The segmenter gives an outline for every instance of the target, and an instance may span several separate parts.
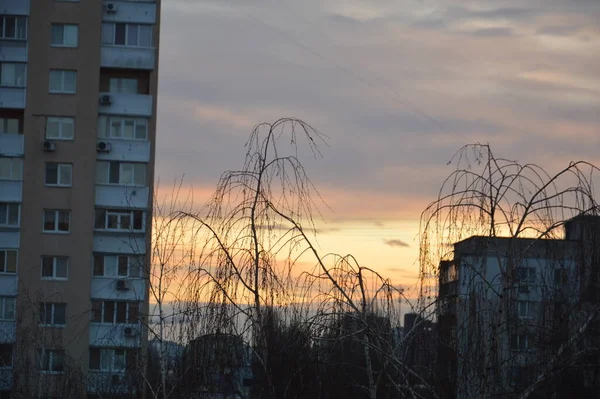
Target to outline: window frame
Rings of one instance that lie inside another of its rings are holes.
[[[4,253],[0,257],[0,275],[13,275],[17,274],[18,269],[19,253],[18,249],[14,248],[0,248],[0,253]],[[8,252],[14,253],[14,257],[10,258],[11,260],[14,259],[14,271],[8,271],[8,263],[9,259]]]
[[[50,187],[61,187],[68,188],[72,187],[73,177],[73,164],[71,163],[45,162],[45,186]],[[56,183],[48,183],[48,167],[52,166],[56,165],[57,168],[56,173]],[[63,168],[69,170],[69,181],[64,183],[61,181],[62,173]]]
[[[22,181],[23,163],[23,159],[19,157],[10,157],[0,156],[0,162],[3,160],[8,160],[9,177],[5,177],[0,175],[0,180],[18,181]],[[18,177],[14,177],[15,173],[15,163],[18,163],[18,174],[17,172]]]
[[[0,296],[0,321],[15,321],[16,319],[16,297],[12,296],[8,296],[4,295],[5,296]],[[12,317],[6,317],[7,313],[8,304],[9,306],[8,300],[12,301]]]
[[[18,117],[12,117],[0,116],[0,134],[13,134],[22,135],[23,133],[23,119]],[[13,132],[9,131],[9,122],[12,121],[16,121],[17,123],[17,132]]]
[[[138,355],[138,350],[134,348],[114,347],[89,347],[89,362],[88,367],[91,372],[107,372],[117,374],[124,374],[129,368],[135,364],[136,355]],[[123,357],[118,362],[118,356]],[[117,355],[117,352],[122,352],[122,354]],[[115,367],[121,365],[121,367]],[[97,363],[97,368],[95,363]]]
[[[130,162],[114,161],[98,160],[96,167],[96,184],[99,185],[124,186],[133,187],[147,187],[147,174],[148,164],[143,162]],[[136,182],[139,170],[138,166],[144,166],[143,177],[143,183]],[[133,182],[126,182],[123,176],[127,176],[127,173],[131,173]],[[118,182],[111,182],[111,179],[115,173],[116,172],[118,178]],[[100,179],[102,166],[106,168],[105,175]],[[128,172],[124,169],[130,166],[132,171]],[[114,164],[118,165],[118,169],[113,170]]]
[[[41,279],[43,280],[68,281],[69,270],[70,256],[53,256],[45,255],[41,257]],[[59,277],[57,272],[59,265],[59,260],[65,260],[65,277]],[[45,263],[46,260],[51,260],[52,262],[51,267],[52,265],[52,275],[50,276],[44,275],[45,267],[47,266]]]
[[[75,118],[67,116],[47,116],[46,121],[45,138],[49,140],[57,140],[70,141],[74,140],[75,132]],[[56,123],[58,127],[58,136],[51,136],[48,134],[50,131],[50,123]],[[65,132],[64,126],[70,124],[72,127],[72,137],[65,136],[64,132]]]
[[[0,40],[23,41],[28,40],[28,19],[26,16],[16,15],[12,15],[4,14],[0,16],[0,20],[1,18],[0,24],[1,28],[0,29]],[[6,22],[7,18],[14,18],[15,20],[14,24],[15,28],[15,37],[6,37],[6,28],[7,24]],[[17,33],[19,32],[19,21],[24,22],[24,37],[18,37]]]
[[[49,74],[49,85],[48,90],[49,94],[70,94],[72,95],[77,93],[77,81],[78,75],[77,70],[67,69],[50,69]],[[66,79],[65,78],[67,74],[73,74],[74,78],[74,86],[72,91],[65,89],[65,83]],[[60,73],[60,89],[56,90],[52,88],[52,79],[53,73]]]
[[[94,253],[92,264],[92,277],[130,279],[142,278],[143,274],[143,268],[145,256],[136,254],[126,254]],[[121,263],[122,258],[127,258],[127,275],[120,274]],[[108,268],[114,270],[114,273],[107,273],[107,258],[112,258],[111,263]],[[102,269],[102,274],[97,274],[97,270]],[[101,265],[98,264],[100,257],[101,259]],[[133,272],[136,270],[137,268],[137,272]]]
[[[58,234],[70,234],[71,218],[71,210],[57,209],[43,209],[42,230],[43,233]],[[46,230],[46,212],[54,212],[54,230]],[[68,216],[68,230],[59,230],[60,223],[60,219],[61,213],[63,213],[66,212]]]
[[[98,138],[101,139],[127,140],[144,141],[148,141],[148,132],[149,118],[108,115],[99,115],[98,120]],[[133,126],[133,133],[132,137],[125,137],[124,134],[128,122],[131,122]],[[143,121],[144,133],[143,138],[139,138],[137,134],[138,132],[138,128],[142,128],[142,123]],[[119,135],[113,135],[117,131],[112,128],[118,123],[120,123],[119,130]]]
[[[71,23],[51,23],[50,42],[50,47],[65,48],[77,48],[79,45],[79,25]],[[67,38],[67,29],[70,29],[74,27],[75,29],[75,44],[66,44],[65,42]],[[53,43],[54,37],[54,28],[62,28],[62,43]]]
[[[39,310],[38,325],[43,327],[64,328],[66,327],[68,317],[67,316],[67,303],[53,302],[39,302]],[[64,323],[57,322],[56,317],[57,312],[56,309],[58,306],[62,306],[64,310]],[[50,313],[50,323],[46,323],[46,318],[42,318],[42,316],[46,316]],[[51,311],[48,313],[49,309]]]
[[[146,212],[142,210],[114,209],[110,208],[95,208],[95,218],[94,229],[103,231],[137,233],[144,233],[146,229],[145,227],[146,221]],[[109,218],[112,216],[117,217],[118,225],[120,225],[121,218],[128,214],[129,216],[129,228],[109,228]],[[141,225],[140,229],[135,229],[136,221],[136,213],[141,214]],[[102,227],[98,227],[98,222],[102,216],[103,222]],[[99,215],[99,213],[104,213],[104,215]]]
[[[139,301],[125,301],[97,299],[92,299],[91,316],[90,323],[104,325],[138,325],[141,306]],[[120,317],[118,316],[122,316],[120,306],[122,306],[125,305],[124,321],[119,321]],[[107,309],[110,305],[111,308],[110,313],[112,313],[112,321],[105,321],[110,315]],[[131,306],[135,304],[135,308]],[[129,320],[133,317],[133,321]]]
[[[27,84],[27,63],[7,61],[2,61],[0,64],[0,87],[15,88],[26,88]],[[14,79],[13,83],[6,84],[3,82],[4,78],[4,65],[14,65],[14,73],[13,71]],[[23,69],[18,71],[23,73],[21,77],[22,82],[23,83],[19,84],[18,76],[19,77],[17,69],[18,67]]]
[[[5,216],[4,220],[0,219],[0,227],[7,228],[20,228],[20,216],[21,204],[16,202],[0,202],[0,208],[5,207]],[[13,211],[16,206],[16,223],[12,224],[10,223],[11,219],[11,208]]]
[[[532,301],[521,300],[517,300],[516,305],[517,303],[517,314],[519,319],[524,320],[528,320],[533,319],[533,310]],[[522,310],[526,310],[523,313]],[[523,307],[520,305],[524,305]]]
[[[66,353],[64,349],[50,349],[42,348],[37,351],[37,362],[38,368],[41,373],[48,374],[60,374],[64,373]],[[55,357],[62,357],[60,364],[61,368],[57,370],[54,369],[55,363]],[[48,363],[48,368],[43,368],[47,365],[45,364]],[[48,360],[46,363],[46,359]]]
[[[154,24],[135,23],[123,22],[102,22],[102,35],[101,42],[103,46],[129,47],[138,48],[153,49],[155,48],[154,39]],[[150,36],[149,38],[150,46],[144,46],[139,44],[141,40],[141,27],[144,26],[151,27],[149,28]],[[116,44],[117,34],[117,25],[124,25],[124,44]],[[130,27],[136,26],[137,44],[129,44]],[[107,34],[110,34],[110,42],[107,41]]]

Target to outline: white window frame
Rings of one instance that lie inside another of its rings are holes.
[[[143,273],[144,259],[144,255],[131,255],[113,254],[95,253],[94,256],[92,268],[92,276],[95,277],[141,278]],[[127,272],[125,275],[119,274],[120,268],[120,263],[122,258],[127,258]],[[96,263],[99,259],[101,257],[102,267],[102,274],[96,274]]]
[[[71,70],[53,69],[49,71],[49,94],[76,94],[77,90],[77,70]],[[66,76],[71,76],[74,78],[74,82],[72,90],[67,88],[65,83],[66,81]],[[60,88],[53,88],[52,86],[53,76],[60,79]],[[60,76],[56,75],[60,73]]]
[[[0,296],[0,321],[14,321],[16,318],[16,297],[8,296]],[[11,315],[8,318],[7,315]]]
[[[40,314],[38,318],[38,325],[42,326],[51,327],[57,327],[62,328],[66,327],[67,321],[67,304],[65,303],[43,302],[39,302],[40,308]],[[57,306],[64,306],[64,312],[65,318],[63,324],[56,322],[56,310]],[[41,307],[44,306],[44,314],[48,314],[48,310],[50,310],[50,323],[45,323],[47,322],[41,320],[41,311],[42,313]]]
[[[73,175],[73,165],[69,163],[65,163],[47,162],[45,165],[45,185],[52,187],[72,187]],[[57,165],[57,179],[56,183],[48,183],[48,167],[51,165]],[[69,171],[68,174],[69,177],[66,182],[62,182],[63,170],[66,174],[66,171]]]
[[[8,202],[0,202],[0,209],[4,208],[6,217],[2,219],[0,217],[0,227],[11,227],[16,228],[20,226],[20,203]],[[13,212],[16,207],[16,217],[17,215],[16,223],[10,223],[11,219],[11,209]]]
[[[42,256],[41,263],[41,280],[55,280],[64,281],[68,280],[70,258],[67,256]],[[51,276],[44,276],[44,262],[51,259],[52,265],[52,272]],[[60,262],[64,262],[65,272],[65,277],[58,276],[57,270],[61,267]]]
[[[11,87],[22,88],[26,87],[27,77],[27,63],[11,62],[0,62],[0,87]],[[5,67],[9,67],[10,65],[13,69],[12,75],[14,79],[10,82],[5,82],[5,76],[7,72],[5,71]]]
[[[74,48],[78,47],[79,26],[77,24],[61,23],[51,23],[51,47],[65,47]],[[56,28],[62,30],[62,42],[54,42],[54,32]],[[74,32],[74,42],[72,36]]]
[[[517,301],[517,306],[518,318],[520,319],[524,319],[524,320],[533,318],[533,314],[532,303],[531,301]]]
[[[71,212],[72,211],[68,210],[44,209],[43,212],[42,229],[44,233],[61,234],[66,234],[70,233],[71,217]],[[45,230],[45,224],[46,212],[54,212],[54,230]],[[61,214],[65,212],[68,214],[68,230],[59,230],[59,222]]]
[[[17,118],[7,117],[0,117],[0,134],[23,134],[22,129],[22,124],[23,126],[21,119]],[[11,129],[9,128],[11,124],[11,120],[13,124],[16,120],[17,126],[17,131],[10,131]]]
[[[1,24],[0,35],[0,39],[5,40],[9,40],[22,41],[27,40],[28,23],[28,19],[24,16],[8,15],[1,15],[0,18],[2,19]],[[6,37],[6,27],[7,26],[6,21],[9,17],[15,19],[15,37]],[[19,21],[24,23],[23,37],[18,37],[19,27]]]
[[[148,129],[149,119],[145,118],[128,117],[122,116],[100,115],[98,119],[98,138],[105,139],[133,140],[140,141],[146,141],[148,138]],[[132,125],[132,137],[125,137],[126,128],[128,125]],[[138,129],[142,130],[143,127],[143,137],[138,137]],[[118,129],[114,128],[118,125]]]
[[[75,119],[72,117],[48,117],[46,124],[46,139],[55,140],[74,140],[75,128]],[[57,131],[57,135],[50,135],[52,125],[56,125]],[[65,128],[70,125],[70,137],[69,134],[69,129]]]
[[[19,256],[17,249],[9,248],[0,248],[0,275],[15,275],[17,272]],[[11,257],[12,260],[13,258],[15,263],[14,266],[14,271],[7,271],[8,269],[9,256],[8,254],[9,252],[14,253],[14,258]]]
[[[146,214],[144,211],[138,210],[107,209],[105,208],[96,208],[95,212],[104,212],[104,223],[102,228],[95,227],[96,230],[103,230],[121,232],[145,232]],[[121,226],[121,220],[126,217],[129,217],[129,226],[131,227],[125,228],[109,228],[109,220],[110,216],[117,217],[118,225]],[[135,216],[134,212],[142,212],[142,224],[141,229],[134,229],[135,220]]]
[[[116,373],[125,373],[127,366],[127,354],[128,348],[102,348],[94,347],[89,350],[97,350],[99,354],[99,369],[90,368],[90,370],[97,371]],[[118,355],[117,356],[117,352],[123,353]],[[123,358],[118,362],[119,357]]]
[[[139,80],[135,78],[111,77],[109,80],[109,93],[122,94],[139,94]],[[128,87],[128,83],[135,83],[135,87],[133,91]]]
[[[147,187],[147,164],[145,163],[124,162],[116,161],[98,161],[97,165],[96,184],[109,185],[120,185],[136,187]],[[118,172],[119,182],[110,182],[111,170],[114,164],[118,164]],[[128,174],[132,176],[132,181],[128,182],[125,178]],[[139,173],[142,173],[141,181],[142,182],[136,182]],[[142,172],[138,168],[143,166],[144,171]]]
[[[38,366],[39,370],[44,374],[63,374],[64,370],[66,354],[65,350],[57,349],[47,349],[43,348],[45,349],[38,350],[37,356]],[[62,370],[53,370],[55,364],[55,358],[59,354],[62,358]],[[44,361],[47,356],[49,368],[47,369],[43,368],[46,362]]]
[[[154,25],[150,24],[131,23],[119,22],[104,22],[102,25],[102,45],[106,45],[122,47],[152,48],[154,48]],[[141,34],[142,26],[151,28],[149,30],[150,35],[149,39],[150,45],[146,46],[140,45]],[[125,25],[125,37],[124,44],[116,44],[116,37],[117,25]],[[137,44],[129,44],[130,27],[135,27],[137,31]]]
[[[22,180],[22,174],[23,162],[22,158],[12,157],[0,157],[0,162],[7,162],[9,172],[9,176],[0,176],[0,180],[9,180],[18,181]]]
[[[100,300],[92,299],[92,318],[91,323],[95,324],[112,325],[136,325],[138,324],[141,307],[140,302],[134,301]],[[104,321],[105,309],[107,301],[114,303],[113,314],[113,318],[112,322],[108,322]],[[117,309],[119,303],[125,303],[126,305],[125,322],[117,322]],[[94,321],[93,318],[94,307],[94,303],[100,303],[100,321]],[[133,321],[130,320],[130,316],[131,310],[130,308],[132,304],[137,304],[137,319]]]

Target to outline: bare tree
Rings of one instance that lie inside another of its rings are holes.
[[[488,145],[477,144],[464,146],[450,161],[457,167],[444,182],[435,201],[428,206],[421,216],[420,253],[420,306],[424,314],[432,315],[432,310],[437,309],[438,323],[452,325],[440,343],[455,350],[457,372],[456,391],[460,397],[489,397],[495,395],[528,397],[536,393],[552,390],[550,376],[564,375],[574,363],[586,369],[578,360],[585,354],[598,351],[598,340],[585,338],[590,324],[597,319],[598,301],[589,299],[585,293],[590,291],[589,277],[594,269],[591,262],[598,257],[590,247],[590,232],[597,231],[598,204],[595,199],[593,179],[599,168],[584,161],[572,162],[556,173],[550,173],[535,164],[523,164],[495,156]],[[553,280],[561,274],[568,278],[570,293],[567,301]],[[591,385],[598,384],[598,377],[591,377]],[[563,308],[562,319],[555,311]],[[430,306],[438,297],[437,306]]]

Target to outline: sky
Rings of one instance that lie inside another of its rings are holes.
[[[361,263],[374,268],[399,285],[412,286],[417,275],[419,215],[435,199],[444,178],[453,171],[447,163],[462,145],[476,142],[489,143],[497,156],[539,164],[551,172],[577,159],[600,164],[600,0],[437,0],[163,0],[160,50],[156,176],[164,187],[183,176],[185,184],[194,188],[196,202],[209,198],[222,172],[242,166],[246,140],[254,125],[284,117],[300,118],[328,136],[328,146],[322,148],[323,158],[303,160],[311,179],[330,209],[322,208],[327,227],[317,238],[323,252],[353,253]]]

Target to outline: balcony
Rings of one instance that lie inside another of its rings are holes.
[[[119,68],[128,69],[134,69],[151,70],[155,69],[155,58],[156,50],[153,48],[135,47],[115,46],[103,45],[101,49],[101,67]]]
[[[141,329],[139,325],[135,324],[104,324],[92,323],[90,326],[90,339],[89,344],[92,346],[123,347],[136,348],[141,346]],[[126,328],[130,331],[135,331],[134,335],[129,336],[125,334]]]
[[[0,343],[11,343],[16,342],[16,321],[0,321]]]
[[[103,21],[106,22],[127,22],[145,24],[152,24],[156,23],[156,3],[148,1],[120,1],[103,1],[104,8]],[[108,4],[112,4],[112,8],[109,10]]]
[[[147,187],[124,186],[118,185],[97,185],[95,195],[95,204],[99,206],[125,208],[148,208],[149,192],[149,188]]]
[[[134,140],[125,140],[105,138],[98,139],[100,141],[110,143],[110,151],[104,152],[99,152],[97,156],[97,160],[116,161],[139,162],[146,163],[150,161],[150,144],[148,141]],[[0,149],[1,147],[1,141],[0,143]]]
[[[26,89],[23,87],[0,87],[0,108],[24,109],[26,102]]]
[[[102,252],[116,254],[139,254],[141,255],[146,253],[146,236],[136,236],[126,235],[122,236],[110,235],[112,233],[106,233],[106,235],[102,235],[95,231],[94,236],[94,241],[93,252]]]
[[[0,202],[22,202],[22,181],[18,180],[6,180],[0,179]]]
[[[24,154],[24,134],[14,134],[0,133],[0,155],[9,156],[20,156]]]
[[[110,104],[100,104],[98,111],[101,114],[109,114],[129,116],[134,116],[151,117],[153,108],[153,96],[144,94],[108,93],[100,93],[100,97],[106,96],[110,96]]]
[[[30,5],[30,0],[17,0],[19,1],[11,0],[0,0],[0,14],[9,15],[29,15]]]
[[[106,299],[120,301],[128,300],[126,301],[143,301],[146,295],[146,289],[145,280],[142,278],[134,278],[102,277],[92,277],[91,297],[95,299]],[[127,283],[127,289],[117,289],[117,282],[124,279]]]
[[[27,62],[27,42],[18,40],[0,40],[0,62]]]

